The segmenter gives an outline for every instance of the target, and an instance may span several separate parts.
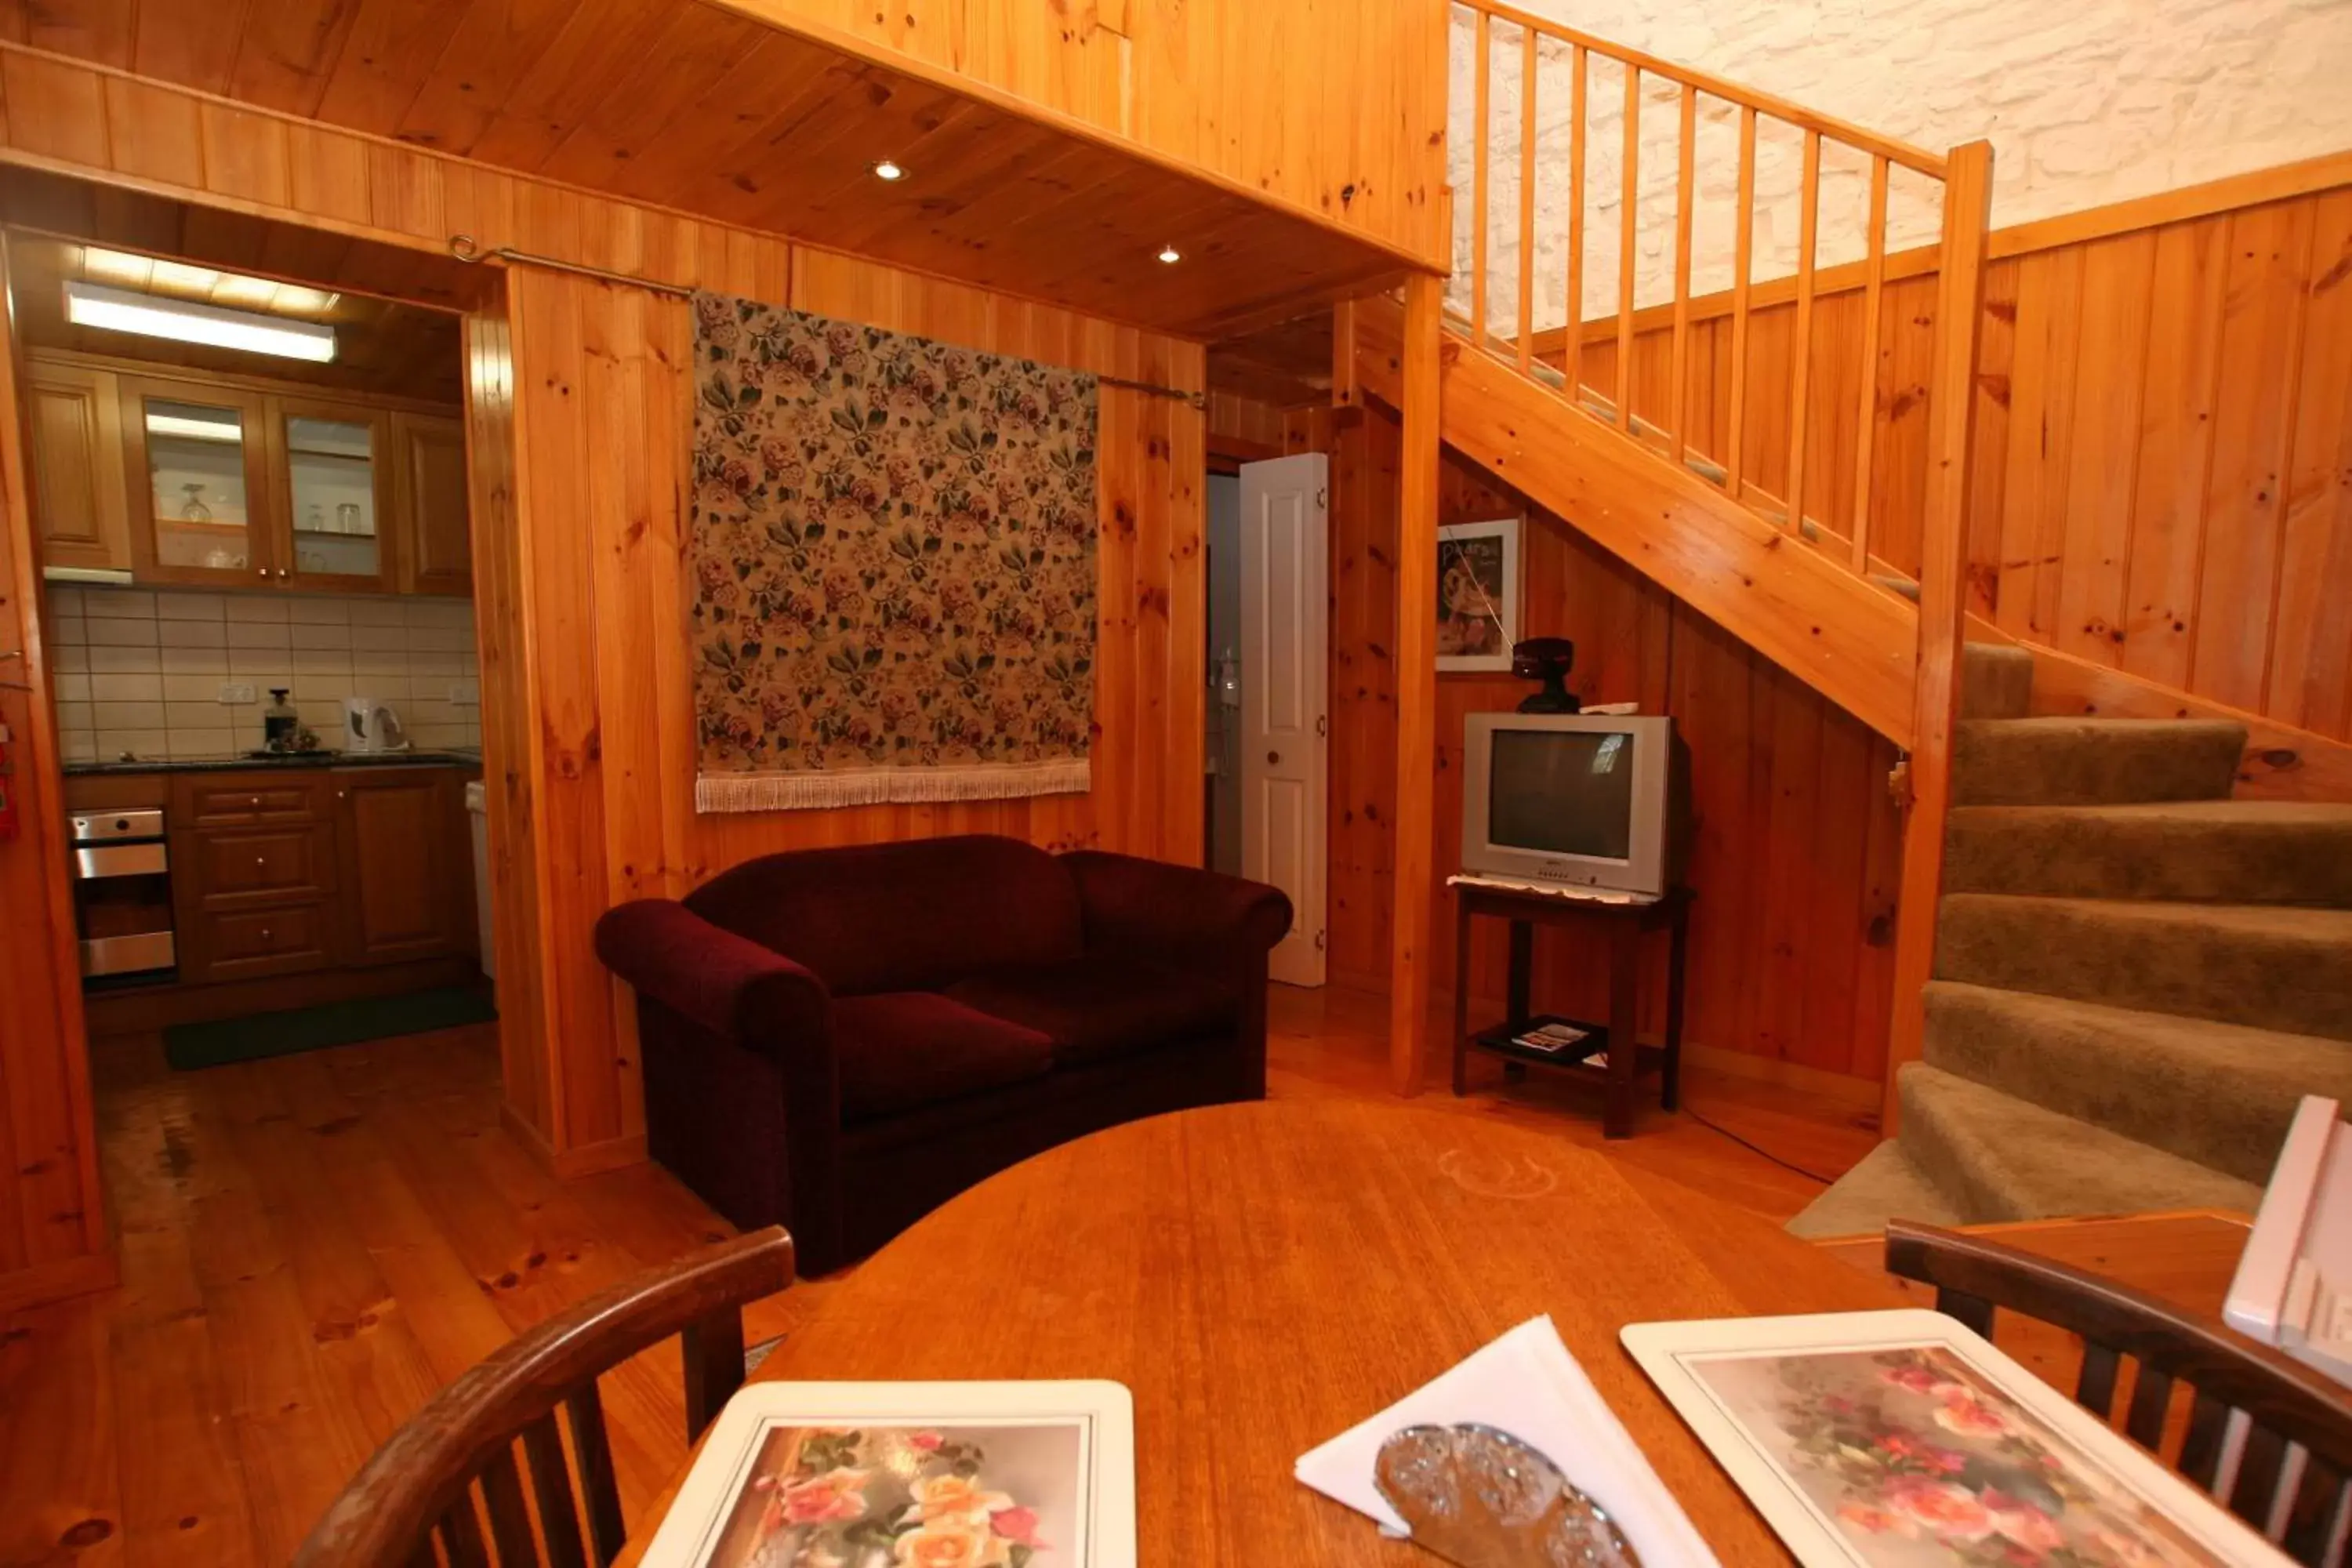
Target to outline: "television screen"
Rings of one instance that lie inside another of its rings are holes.
[[[1497,729],[1493,735],[1490,754],[1488,840],[1497,846],[1617,860],[1628,859],[1633,822],[1633,740],[1632,733]]]

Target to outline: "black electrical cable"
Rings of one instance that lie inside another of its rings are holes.
[[[1825,1186],[1832,1184],[1835,1179],[1799,1165],[1776,1154],[1746,1138],[1701,1115],[1685,1103],[1680,1110],[1691,1120],[1780,1167]]]

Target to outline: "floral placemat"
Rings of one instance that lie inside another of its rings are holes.
[[[1095,660],[1097,390],[1093,376],[740,299],[697,294],[690,613],[698,736],[698,810],[732,812],[1083,792],[1087,788]]]

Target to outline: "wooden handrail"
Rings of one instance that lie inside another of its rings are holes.
[[[1931,152],[1808,109],[1790,100],[1607,40],[1494,0],[1453,0],[1482,18],[1499,19],[1601,55],[1642,72],[1659,76],[1780,121],[1940,180],[1948,175],[1948,160]]]

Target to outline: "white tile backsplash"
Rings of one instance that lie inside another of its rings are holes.
[[[224,683],[248,683],[265,703],[271,687],[287,688],[299,713],[328,746],[341,738],[342,700],[356,695],[374,697],[399,707],[413,742],[423,748],[479,745],[479,709],[448,701],[451,683],[476,675],[471,603],[464,600],[210,593],[171,589],[140,590],[59,584],[47,596],[62,746],[68,761],[216,756],[252,749],[262,743],[261,705],[218,701]]]

